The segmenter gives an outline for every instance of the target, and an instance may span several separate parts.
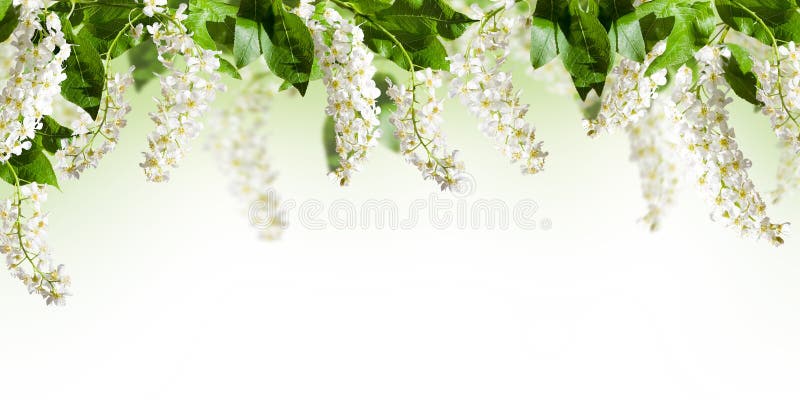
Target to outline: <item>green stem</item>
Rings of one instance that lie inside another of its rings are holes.
[[[783,90],[781,64],[780,55],[778,49],[778,42],[772,31],[769,27],[759,15],[740,3],[735,1],[734,4],[746,11],[751,16],[761,25],[768,34],[772,42],[772,48],[776,63],[778,76],[777,83],[778,92],[782,107],[786,112],[791,121],[800,129],[800,123],[790,111],[787,106],[785,100],[785,96]],[[778,128],[784,124],[781,124],[777,126]]]
[[[49,280],[45,274],[38,268],[34,260],[38,255],[31,256],[28,252],[22,236],[21,220],[22,216],[22,204],[23,198],[21,192],[21,182],[15,169],[10,164],[8,170],[13,174],[15,190],[15,200],[14,204],[17,209],[17,216],[14,225],[15,234],[26,261],[29,262],[35,274],[36,274],[41,278],[41,282],[46,282],[50,285],[52,293],[53,285],[53,281]]]
[[[106,54],[105,67],[105,91],[106,93],[102,119],[88,141],[73,158],[73,163],[79,154],[85,155],[86,150],[92,147],[94,142],[98,135],[100,135],[109,140],[102,132],[102,127],[106,124],[111,101],[108,96],[109,88],[109,75],[110,65],[113,58],[114,51],[116,50],[118,43],[121,38],[128,30],[133,28],[135,23],[144,15],[141,13],[131,20],[130,15],[137,9],[132,9],[129,15],[129,22],[124,28],[120,30],[111,43]]]
[[[428,156],[429,161],[433,160],[436,165],[447,171],[449,167],[443,164],[440,159],[435,156],[430,150],[419,131],[417,126],[418,122],[416,114],[416,109],[414,105],[416,102],[416,89],[417,85],[415,75],[415,65],[411,57],[402,44],[396,37],[396,36],[386,29],[381,24],[377,23],[368,16],[360,13],[348,4],[338,0],[330,0],[336,5],[352,12],[353,14],[362,18],[376,27],[383,33],[399,48],[408,64],[408,70],[410,73],[412,100],[412,104],[409,110],[415,134],[419,142],[425,150]]]

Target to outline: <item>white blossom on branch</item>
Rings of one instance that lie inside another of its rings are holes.
[[[54,99],[61,91],[61,84],[66,78],[63,65],[71,53],[70,45],[66,42],[59,17],[55,13],[44,11],[44,1],[36,0],[21,1],[15,0],[13,5],[18,6],[19,22],[11,36],[10,46],[16,51],[7,73],[8,77],[0,94],[0,163],[4,163],[10,158],[30,148],[37,129],[40,129],[42,118],[52,113]],[[45,22],[44,27],[39,20],[43,15]]]
[[[744,157],[736,142],[734,129],[729,125],[729,113],[726,108],[733,100],[729,95],[731,88],[723,77],[724,58],[730,57],[730,51],[723,46],[706,46],[695,55],[700,71],[697,82],[693,84],[692,71],[687,67],[682,67],[676,75],[672,101],[667,107],[671,121],[678,127],[681,155],[692,171],[692,176],[712,209],[711,217],[738,231],[743,236],[764,239],[776,245],[782,244],[785,224],[772,222],[766,213],[767,206],[747,173],[752,163]]]
[[[267,240],[278,240],[289,223],[281,206],[281,200],[273,185],[278,175],[271,163],[264,127],[267,123],[272,103],[278,91],[278,86],[272,83],[263,74],[253,78],[245,77],[242,91],[233,102],[232,106],[220,108],[213,111],[209,120],[210,135],[207,148],[216,156],[221,172],[229,179],[230,190],[242,203],[248,214],[257,211],[260,215],[249,215],[251,224],[257,229],[261,238]]]
[[[101,110],[95,120],[81,108],[71,104],[65,104],[75,116],[70,125],[73,131],[72,138],[62,139],[62,148],[55,153],[55,168],[64,178],[73,179],[78,179],[87,168],[96,168],[100,160],[115,148],[119,139],[120,130],[127,125],[127,116],[131,109],[129,102],[125,98],[126,90],[134,85],[132,74],[132,67],[124,73],[117,73],[107,78],[106,93],[101,104]]]
[[[459,98],[464,105],[480,120],[479,126],[484,135],[493,140],[498,150],[513,162],[520,162],[522,172],[526,174],[534,174],[543,170],[547,152],[543,150],[541,141],[536,141],[535,129],[526,119],[530,106],[521,102],[519,91],[514,88],[512,74],[504,69],[507,60],[510,54],[510,37],[516,26],[524,23],[525,18],[505,14],[515,4],[512,0],[509,4],[503,4],[503,11],[496,10],[483,17],[474,36],[468,38],[466,51],[450,57],[450,71],[456,77],[451,83],[450,96]]]
[[[443,191],[458,187],[464,176],[464,165],[457,157],[457,151],[448,149],[445,135],[441,129],[443,102],[437,98],[436,90],[443,84],[440,75],[429,68],[415,72],[412,87],[407,89],[404,85],[397,86],[387,78],[388,84],[387,94],[397,107],[390,117],[390,121],[395,128],[395,135],[400,142],[400,150],[407,162],[418,168],[425,179],[433,179]],[[413,87],[418,83],[420,88]]]
[[[0,254],[4,254],[9,272],[23,283],[31,294],[37,294],[43,297],[47,304],[64,305],[71,279],[64,272],[64,266],[54,264],[47,241],[47,215],[42,210],[42,204],[47,199],[46,187],[34,183],[16,187],[13,197],[0,203],[0,222],[2,229],[0,236]]]
[[[145,160],[140,165],[144,170],[147,180],[154,182],[163,182],[169,180],[171,168],[176,167],[189,149],[192,141],[198,136],[203,126],[200,119],[218,92],[225,88],[217,71],[220,67],[219,52],[205,49],[196,44],[184,25],[186,4],[181,4],[174,14],[165,15],[166,23],[154,22],[146,28],[157,47],[159,60],[167,71],[159,76],[161,87],[161,98],[157,99],[157,110],[149,114],[156,126],[154,131],[148,136],[148,151],[144,152]],[[160,1],[152,2],[154,12],[158,12]],[[177,63],[180,55],[183,59],[183,63]]]
[[[328,95],[328,103],[325,113],[333,118],[339,166],[330,174],[341,186],[349,185],[352,176],[366,162],[368,151],[376,146],[381,135],[379,115],[381,110],[375,101],[381,94],[373,79],[376,69],[372,64],[374,55],[363,42],[364,34],[360,27],[356,26],[331,8],[326,8],[320,21],[311,18],[308,8],[302,7],[296,11],[302,16],[306,16],[306,24],[311,30],[318,64],[322,72],[322,79]]]

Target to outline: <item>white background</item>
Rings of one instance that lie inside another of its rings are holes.
[[[479,186],[473,198],[533,199],[542,207],[536,216],[553,220],[552,230],[437,230],[424,223],[414,230],[308,230],[295,224],[279,243],[258,242],[208,154],[197,148],[168,185],[146,184],[137,165],[148,124],[141,110],[120,149],[97,171],[51,195],[51,240],[57,259],[69,266],[76,292],[66,308],[47,308],[11,278],[0,279],[0,398],[133,399],[549,399],[800,399],[800,281],[798,237],[789,237],[783,249],[743,240],[708,220],[706,209],[691,189],[683,193],[661,232],[651,234],[635,221],[643,211],[635,167],[629,163],[625,138],[585,139],[571,99],[546,98],[533,114],[552,154],[545,175],[525,178],[493,151],[454,103],[448,121],[453,143],[465,150],[465,159]],[[405,206],[435,189],[388,151],[380,150],[351,189],[339,190],[323,176],[324,164],[318,133],[322,119],[298,118],[299,112],[321,114],[294,101],[278,106],[272,128],[275,165],[282,173],[278,188],[285,198],[360,201],[389,198]],[[769,149],[754,152],[754,175],[765,189],[771,188],[775,154]],[[785,205],[771,209],[778,220],[800,220],[795,196]],[[742,144],[763,143],[764,127],[745,121]]]

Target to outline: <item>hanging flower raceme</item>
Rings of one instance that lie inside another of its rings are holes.
[[[174,14],[159,14],[163,1],[145,1],[152,11],[165,18],[165,24],[155,22],[146,27],[157,47],[160,61],[167,70],[160,78],[162,98],[157,99],[157,111],[151,113],[150,117],[156,123],[156,128],[148,137],[149,150],[144,153],[145,160],[141,165],[148,180],[154,182],[168,181],[171,168],[176,167],[189,148],[192,140],[198,136],[202,128],[201,117],[215,97],[217,92],[225,89],[217,72],[220,65],[219,52],[205,49],[196,44],[184,25],[186,5],[182,3]],[[184,63],[180,64],[176,62],[179,56],[183,57]]]
[[[666,42],[658,42],[642,63],[624,58],[613,70],[610,76],[612,81],[608,89],[604,91],[600,111],[596,119],[590,120],[584,120],[584,128],[589,136],[594,136],[608,132],[626,128],[629,124],[634,124],[646,115],[653,101],[657,96],[657,90],[666,84],[666,69],[658,70],[651,75],[647,74],[649,67],[656,58],[664,53],[666,49]]]
[[[126,73],[117,73],[107,78],[106,93],[101,105],[101,110],[95,120],[81,108],[71,103],[64,106],[71,108],[70,112],[76,115],[69,127],[74,131],[70,139],[63,139],[61,149],[55,153],[55,167],[63,177],[77,179],[88,168],[96,168],[100,160],[115,148],[119,138],[120,129],[124,128],[127,124],[126,116],[132,109],[124,96],[127,89],[133,86],[133,66]]]
[[[500,11],[493,12],[483,18],[474,38],[470,42],[465,54],[458,54],[450,58],[452,72],[456,77],[451,84],[450,97],[460,97],[462,103],[467,106],[471,113],[480,119],[480,130],[488,137],[493,139],[498,149],[513,162],[521,162],[521,171],[526,174],[535,174],[543,169],[547,153],[542,148],[542,142],[536,142],[535,129],[525,120],[530,105],[521,103],[519,91],[514,88],[511,73],[502,70],[510,52],[510,36],[516,26],[524,23],[524,18],[504,15],[514,4],[513,0]]]
[[[213,113],[210,119],[210,132],[224,132],[224,134],[211,134],[208,148],[216,155],[221,170],[230,180],[231,191],[246,207],[251,224],[258,229],[260,237],[266,240],[274,240],[280,238],[288,222],[281,207],[281,200],[274,188],[274,182],[277,175],[270,162],[268,148],[263,130],[274,97],[279,89],[261,79],[246,79],[243,92],[236,98],[232,107],[218,110]]]
[[[464,166],[457,158],[457,151],[449,151],[445,136],[441,129],[443,102],[437,98],[436,91],[443,84],[440,76],[429,68],[424,70],[416,71],[413,76],[410,90],[403,85],[397,86],[387,78],[388,85],[387,94],[396,105],[396,109],[390,117],[390,121],[395,128],[395,134],[400,142],[400,150],[407,162],[415,166],[421,171],[424,178],[435,180],[442,190],[456,188],[463,178]],[[417,83],[421,86],[422,91],[416,87]]]
[[[47,196],[44,186],[33,183],[22,186],[17,186],[13,197],[0,203],[0,218],[2,226],[2,235],[0,235],[0,253],[5,255],[7,267],[11,274],[23,282],[31,294],[40,294],[48,304],[64,305],[70,282],[69,277],[65,275],[63,265],[56,265],[53,261],[46,241],[47,215],[42,211],[41,207]]]
[[[795,152],[800,152],[800,81],[800,49],[797,49],[794,42],[790,42],[785,46],[779,46],[773,61],[754,61],[753,70],[758,79],[758,85],[756,96],[764,105],[761,109],[763,114],[769,117],[773,128],[779,139],[789,143]]]
[[[52,104],[54,99],[61,91],[60,85],[66,78],[63,69],[63,64],[70,55],[70,48],[61,29],[61,22],[55,13],[44,11],[44,2],[36,0],[23,1],[14,0],[13,5],[18,6],[19,22],[11,36],[11,46],[15,51],[14,58],[7,73],[8,77],[5,86],[0,93],[0,163],[4,163],[13,156],[20,154],[31,147],[36,130],[40,128],[42,118],[52,113]],[[45,26],[41,26],[40,19],[41,14],[45,15]]]
[[[684,160],[690,164],[694,178],[713,210],[711,216],[734,228],[744,236],[766,239],[776,245],[783,244],[784,224],[774,224],[766,214],[766,205],[747,173],[751,163],[737,146],[734,130],[728,124],[729,114],[725,107],[733,101],[728,95],[730,87],[723,77],[723,58],[731,57],[729,50],[722,46],[706,46],[695,55],[700,71],[698,81],[693,84],[692,71],[687,67],[681,67],[676,76],[672,102],[668,106],[668,113],[679,134],[680,150]]]
[[[368,151],[376,146],[381,135],[379,115],[380,109],[375,101],[381,94],[373,79],[376,69],[372,64],[374,54],[363,44],[364,36],[362,30],[345,19],[336,11],[329,8],[325,9],[321,22],[312,18],[308,4],[304,3],[296,12],[305,19],[314,39],[315,54],[322,73],[322,79],[327,91],[328,105],[324,112],[333,118],[336,135],[336,149],[340,164],[330,175],[342,186],[348,185],[353,174],[363,165],[367,158]]]
[[[642,217],[642,221],[652,230],[658,229],[665,211],[673,205],[678,184],[680,183],[681,173],[676,140],[679,134],[668,117],[665,108],[668,99],[662,97],[654,101],[651,107],[637,123],[628,125],[625,130],[628,134],[631,152],[631,161],[638,166],[641,183],[642,194],[647,204],[647,213]]]

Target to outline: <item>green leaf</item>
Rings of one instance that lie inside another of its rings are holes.
[[[408,62],[403,51],[407,52],[415,69],[431,68],[437,70],[448,70],[447,51],[437,37],[433,35],[423,36],[418,36],[400,32],[392,33],[403,46],[401,49],[382,29],[373,23],[360,18],[356,20],[364,32],[365,43],[371,50],[387,59],[392,61],[405,70],[411,70],[412,66]]]
[[[625,15],[629,14],[635,11],[635,8],[632,0],[599,0],[599,5],[600,13],[599,17],[602,21],[606,21],[609,27],[613,21],[618,19]]]
[[[605,83],[606,77],[610,69],[612,61],[611,47],[607,33],[598,18],[593,12],[592,1],[588,2],[588,6],[581,7],[579,0],[572,0],[570,7],[571,20],[567,37],[568,45],[563,54],[564,65],[572,77],[573,82],[582,100],[585,100],[590,91],[594,89],[597,94],[601,96]]]
[[[272,5],[272,0],[245,0],[241,2],[237,15],[234,36],[234,42],[233,51],[235,64],[237,68],[242,68],[247,65],[267,51],[270,45],[266,30],[263,24],[267,17]]]
[[[457,12],[443,0],[396,0],[390,7],[382,9],[369,19],[381,25],[392,33],[401,32],[416,36],[424,36],[437,35],[450,40],[456,39],[462,35],[470,25],[476,21],[463,14]]]
[[[228,18],[236,18],[238,11],[237,7],[215,0],[190,0],[189,5],[189,14],[184,23],[188,30],[193,33],[193,37],[196,43],[207,49],[213,50],[217,50],[217,46],[215,41],[209,32],[207,24],[210,22],[225,23]]]
[[[96,118],[98,112],[105,83],[105,72],[103,63],[97,49],[83,37],[74,34],[71,24],[67,19],[62,17],[62,26],[67,42],[74,44],[71,49],[71,53],[65,64],[66,79],[61,85],[61,94],[67,100],[83,108],[92,118]]]
[[[136,67],[133,72],[135,90],[140,91],[145,85],[156,77],[158,73],[165,71],[165,67],[157,60],[158,54],[157,49],[154,43],[148,40],[131,49],[128,54],[130,64]]]
[[[395,0],[351,0],[343,2],[348,4],[354,8],[357,12],[366,15],[370,15],[387,8],[394,4]]]
[[[663,18],[658,18],[654,13],[650,13],[639,18],[640,29],[644,38],[646,53],[649,53],[657,43],[667,38],[671,33],[675,24],[675,16],[670,16]]]
[[[531,65],[536,69],[540,68],[554,59],[567,47],[566,38],[557,23],[543,18],[534,17],[532,22],[531,31],[531,46],[530,57]]]
[[[205,16],[205,21],[222,22],[229,17],[236,17],[238,12],[238,8],[223,1],[215,0],[189,0],[189,10],[201,11]]]
[[[47,156],[45,155],[41,146],[34,142],[31,148],[24,151],[19,155],[11,157],[6,163],[0,164],[0,178],[13,185],[16,184],[15,173],[18,178],[21,185],[37,182],[35,183],[50,185],[59,188],[57,177]]]
[[[613,53],[619,53],[627,58],[641,63],[646,55],[645,44],[640,25],[631,0],[600,0],[600,17],[601,23],[607,28]]]
[[[758,100],[756,95],[757,91],[757,76],[752,72],[753,62],[749,53],[745,48],[735,44],[726,44],[731,52],[731,57],[725,61],[724,65],[725,79],[737,95],[743,99],[757,106],[763,106],[763,103]]]
[[[13,10],[14,6],[12,5],[13,1],[11,0],[0,0],[0,21],[1,21],[5,18],[8,11]]]
[[[0,0],[0,20],[4,20],[5,16],[9,9],[12,9],[12,0]]]
[[[90,43],[101,56],[105,56],[115,38],[119,37],[114,46],[111,58],[116,58],[138,43],[126,32],[130,29],[129,22],[130,13],[136,3],[115,2],[113,7],[107,6],[96,6],[86,8],[83,14],[82,26],[78,34],[85,43]]]
[[[61,125],[54,119],[48,116],[45,116],[42,121],[43,126],[40,130],[36,132],[36,140],[39,141],[43,148],[50,153],[54,153],[62,148],[62,140],[70,138],[73,134],[72,130]]]
[[[214,39],[217,49],[223,51],[228,54],[232,54],[234,45],[235,35],[235,28],[237,19],[232,17],[233,18],[226,18],[224,22],[220,22],[206,21],[206,27],[210,36]]]
[[[237,68],[226,59],[220,57],[219,59],[220,63],[219,72],[226,75],[238,80],[241,80],[242,78]]]
[[[798,12],[797,1],[791,0],[716,0],[715,5],[720,18],[729,26],[745,34],[755,38],[769,45],[773,44],[773,36],[780,41],[793,41],[800,40],[800,16]]]
[[[266,32],[260,22],[241,17],[236,20],[234,44],[233,50],[236,68],[243,68],[259,57],[270,45]]]
[[[405,70],[428,68],[440,70],[450,69],[446,50],[439,38],[451,40],[460,37],[470,25],[476,21],[454,10],[444,0],[395,0],[389,7],[383,8],[373,14],[364,13],[356,15],[356,22],[364,31],[365,43],[371,50],[392,61]],[[412,65],[408,62],[403,50],[410,56]]]
[[[638,19],[635,13],[630,13],[618,19],[613,22],[609,32],[609,40],[612,47],[612,51],[621,55],[631,60],[642,62],[646,55],[646,48],[644,39]]]
[[[286,10],[282,1],[278,0],[272,4],[264,23],[271,45],[265,52],[265,57],[270,70],[279,77],[291,83],[303,96],[306,92],[314,65],[314,44],[310,32],[301,18]]]
[[[611,48],[612,52],[621,54],[627,58],[635,61],[642,62],[646,53],[644,39],[642,35],[642,30],[639,24],[639,18],[634,7],[632,0],[600,0],[600,13],[599,17],[601,22],[608,32],[608,38],[611,43]]]
[[[561,23],[565,21],[565,26],[568,26],[568,22],[569,16],[566,2],[553,0],[542,0],[537,3],[533,15],[531,30],[531,47],[530,58],[532,66],[536,69],[546,64],[558,56],[568,45],[566,37],[561,27]]]
[[[8,6],[4,7],[0,3],[0,14],[4,14],[0,19],[0,42],[6,41],[11,35],[18,24],[18,20],[19,16],[17,9],[10,5],[10,1]]]
[[[646,73],[650,74],[665,68],[673,71],[685,64],[693,61],[695,52],[707,44],[715,26],[715,13],[709,1],[675,0],[654,0],[640,6],[637,10],[637,14],[644,18],[649,14],[654,14],[656,19],[649,18],[652,23],[657,23],[656,29],[662,31],[665,26],[669,25],[669,21],[659,21],[659,19],[674,19],[673,26],[666,40],[667,50],[653,62]],[[651,32],[648,31],[646,35],[649,43]]]
[[[216,50],[217,48],[215,41],[211,36],[206,25],[205,14],[203,13],[193,13],[188,16],[184,23],[188,31],[192,33],[194,41],[200,46],[206,49],[212,50]]]

